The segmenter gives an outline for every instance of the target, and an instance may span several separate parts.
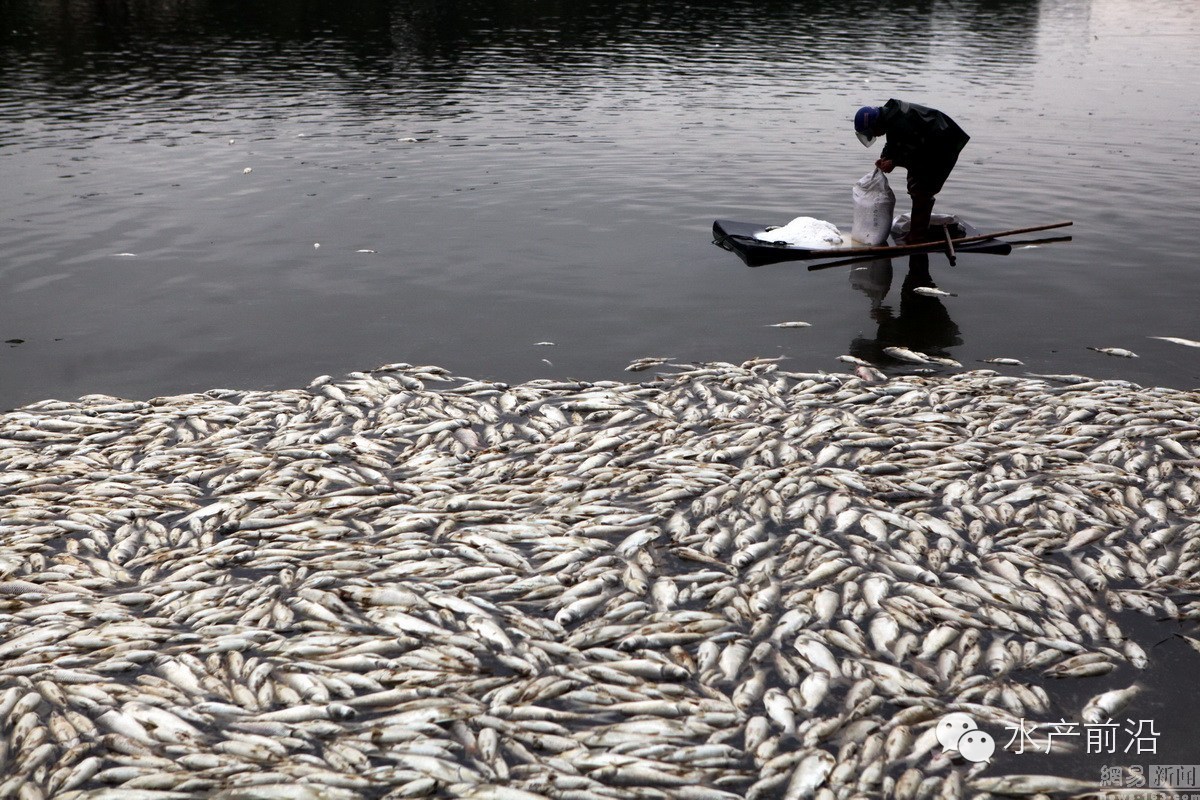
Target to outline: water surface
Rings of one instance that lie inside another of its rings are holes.
[[[637,356],[734,361],[781,354],[793,370],[839,369],[840,353],[911,342],[878,320],[897,317],[907,261],[897,259],[886,295],[870,297],[849,267],[812,274],[798,264],[749,269],[710,243],[710,222],[721,217],[780,224],[804,214],[850,227],[850,188],[878,155],[855,141],[849,121],[857,106],[900,96],[949,112],[973,137],[937,205],[988,231],[1072,219],[1072,242],[1002,256],[962,255],[956,268],[934,255],[930,277],[957,297],[938,301],[922,328],[927,346],[968,366],[993,355],[1019,358],[1030,372],[1079,373],[1190,388],[1200,375],[1200,352],[1146,337],[1162,335],[1198,339],[1191,236],[1200,201],[1192,186],[1200,129],[1185,122],[1200,96],[1200,7],[1161,0],[897,2],[446,2],[266,3],[0,0],[0,342],[0,407],[95,392],[140,397],[225,386],[274,388],[388,362],[437,363],[464,374],[514,382],[535,377],[614,378]],[[1142,358],[1112,359],[1087,347],[1124,347]],[[786,319],[809,321],[808,330],[764,327]]]

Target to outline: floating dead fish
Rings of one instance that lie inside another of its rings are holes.
[[[786,321],[767,325],[767,327],[782,328],[802,328],[811,327],[811,324],[803,321]]]
[[[930,358],[923,354],[915,352],[908,348],[896,346],[883,347],[882,352],[891,357],[900,360],[912,363],[925,364],[930,362]]]
[[[919,286],[912,289],[913,292],[919,294],[932,297],[957,297],[957,294],[944,291],[935,287]]]
[[[1110,690],[1094,697],[1086,704],[1081,714],[1082,721],[1086,723],[1097,724],[1113,718],[1124,710],[1135,697],[1143,690],[1142,686],[1136,684],[1122,689]]]
[[[1127,358],[1138,358],[1137,354],[1127,349],[1107,347],[1103,348],[1089,347],[1087,349],[1112,356]]]
[[[636,372],[641,371],[670,362],[672,359],[668,357],[647,357],[635,360],[628,365],[625,370],[631,372]]]
[[[285,391],[213,391],[136,403],[98,394],[0,412],[0,754],[6,761],[5,791],[21,796],[501,797],[964,797],[967,791],[1012,796],[1093,791],[1060,776],[985,776],[938,753],[938,720],[964,712],[982,728],[1059,720],[1069,700],[1087,720],[1128,713],[1138,699],[1162,703],[1159,685],[1103,686],[1104,676],[1149,668],[1160,651],[1130,639],[1126,610],[1182,621],[1200,618],[1193,595],[1200,530],[1191,513],[1200,498],[1200,442],[1193,434],[1200,394],[1076,376],[1008,377],[989,370],[891,378],[861,362],[853,374],[788,372],[778,359],[752,358],[741,364],[680,364],[646,382],[533,380],[517,385],[465,379],[437,367],[395,363]]]
[[[1154,336],[1149,338],[1157,339],[1189,347],[1196,347],[1200,348],[1200,341],[1197,341],[1183,338],[1173,337]]]

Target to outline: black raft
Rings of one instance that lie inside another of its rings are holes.
[[[931,241],[910,244],[901,239],[891,239],[894,243],[875,246],[865,245],[846,238],[843,244],[828,248],[809,248],[758,239],[754,236],[768,231],[768,225],[717,219],[713,224],[714,244],[737,254],[747,266],[754,267],[780,262],[825,259],[854,260],[860,258],[883,257],[917,252],[946,251],[951,254],[955,252],[975,252],[1007,254],[1011,251],[1011,245],[982,234],[970,224],[955,217],[953,222],[931,228],[931,233],[942,233]]]

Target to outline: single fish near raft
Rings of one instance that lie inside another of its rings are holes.
[[[803,321],[789,321],[767,325],[767,327],[782,328],[802,328],[811,327],[811,324]]]
[[[986,363],[1017,366],[1025,364],[1021,361],[1015,358],[995,357],[991,358],[980,359],[981,363]]]
[[[1183,338],[1159,336],[1153,336],[1147,338],[1157,339],[1185,346],[1200,348],[1200,341],[1191,340]]]
[[[546,341],[541,341],[539,342],[535,342],[533,346],[554,346],[555,344],[554,342]]]
[[[894,347],[883,347],[883,352],[887,355],[896,359],[913,363],[925,364],[930,363],[930,359],[924,355],[903,347]]]
[[[912,291],[918,294],[934,297],[957,297],[957,294],[944,291],[934,287],[915,287]]]
[[[1138,358],[1137,354],[1122,348],[1104,348],[1088,347],[1088,349],[1108,355],[1126,358]]]

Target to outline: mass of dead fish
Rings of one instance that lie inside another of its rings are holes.
[[[945,713],[967,712],[984,727],[1024,720],[1101,719],[1123,713],[1156,687],[1129,681],[1152,657],[1122,630],[1121,611],[1195,621],[1200,555],[1200,393],[1065,376],[1014,378],[983,370],[932,378],[789,373],[763,358],[740,364],[677,365],[643,383],[534,380],[515,387],[400,363],[291,391],[215,391],[140,402],[99,395],[37,403],[0,416],[0,796],[27,798],[682,798],[952,798],[1089,792],[1088,782],[1054,775],[1010,775],[942,753],[934,728]],[[1090,702],[1062,701],[1055,687],[1079,683]]]

